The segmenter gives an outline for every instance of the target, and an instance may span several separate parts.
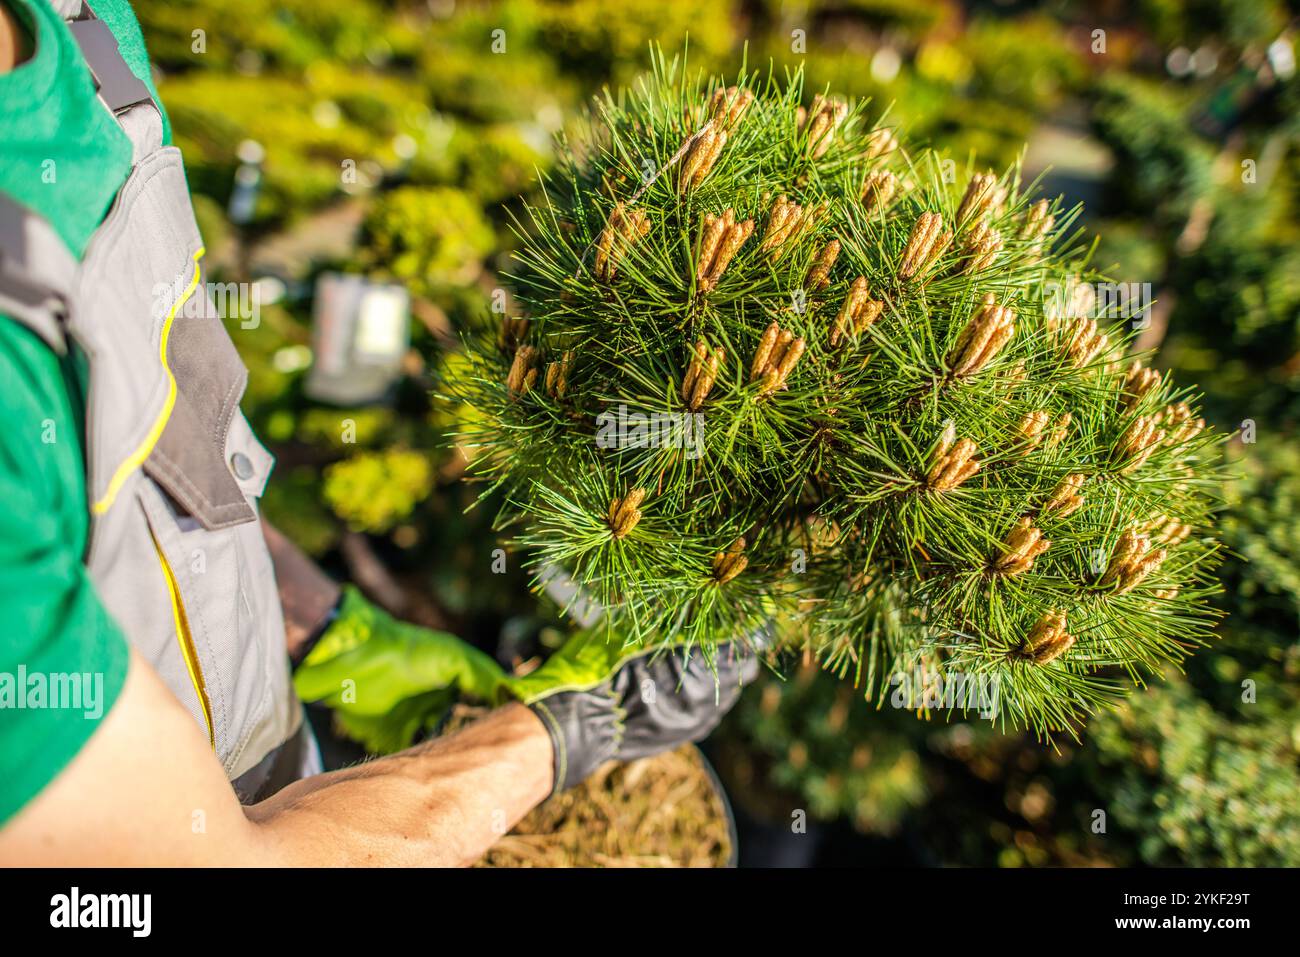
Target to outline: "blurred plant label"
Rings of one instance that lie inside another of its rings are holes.
[[[383,361],[399,359],[406,349],[408,338],[407,322],[409,301],[405,290],[399,287],[389,286],[370,289],[363,296],[360,304],[355,348],[358,356]]]
[[[401,360],[409,344],[410,310],[409,292],[400,285],[374,282],[362,276],[324,272],[317,280],[314,304],[312,334],[314,361],[305,389],[313,400],[341,405],[374,402],[384,399],[400,374]]]
[[[262,163],[265,157],[265,151],[261,144],[253,140],[246,140],[241,142],[237,148],[237,155],[241,163],[235,173],[233,187],[227,204],[227,216],[234,225],[245,225],[253,220],[261,188],[262,178]]]

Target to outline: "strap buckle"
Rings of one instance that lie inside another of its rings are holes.
[[[88,4],[83,4],[81,19],[72,20],[67,24],[78,44],[90,71],[100,97],[115,116],[138,104],[153,101],[147,85],[133,73],[120,53],[116,38],[106,23],[95,17]]]

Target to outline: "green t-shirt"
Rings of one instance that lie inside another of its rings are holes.
[[[114,704],[126,676],[127,646],[120,629],[105,610],[83,564],[89,524],[83,455],[84,369],[75,355],[63,360],[25,326],[0,315],[0,403],[5,427],[0,428],[0,825],[13,816],[70,762]],[[0,190],[48,220],[78,258],[130,172],[132,149],[125,134],[97,98],[80,50],[62,20],[44,0],[4,0],[35,47],[31,57],[7,73],[0,73]],[[113,30],[127,64],[153,89],[145,48],[136,19],[126,0],[95,0],[94,11]],[[82,699],[78,708],[50,706],[70,700],[64,677],[76,674]]]

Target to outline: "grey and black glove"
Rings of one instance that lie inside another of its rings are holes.
[[[609,654],[598,637],[577,636],[533,674],[515,681],[513,691],[542,720],[552,740],[555,758],[554,794],[576,785],[608,760],[631,760],[656,754],[686,742],[700,741],[712,731],[738,699],[741,689],[756,678],[760,667],[758,656],[769,640],[766,630],[746,640],[722,644],[707,660],[698,648],[688,653],[681,647],[660,647],[638,652],[601,669],[600,658]],[[593,672],[605,677],[592,679]]]

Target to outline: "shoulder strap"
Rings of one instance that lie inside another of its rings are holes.
[[[0,191],[0,314],[6,315],[31,329],[61,356],[67,351],[63,323],[77,270],[77,262],[48,221]]]
[[[43,218],[5,193],[0,193],[0,311],[30,328],[60,354],[67,350],[63,326],[78,264],[50,224]],[[50,0],[65,19],[87,65],[100,100],[131,139],[136,161],[161,144],[161,115],[146,84],[134,74],[122,56],[116,38],[107,23],[97,18],[90,4],[84,0]]]
[[[152,103],[152,97],[146,84],[133,73],[121,55],[116,38],[106,23],[96,17],[89,3],[81,2],[80,8],[68,22],[68,26],[86,61],[100,97],[111,113],[117,116],[134,106],[147,102]]]

